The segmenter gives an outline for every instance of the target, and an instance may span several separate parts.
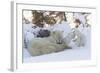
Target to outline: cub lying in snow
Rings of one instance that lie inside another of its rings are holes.
[[[49,37],[41,38],[34,38],[30,41],[28,46],[28,50],[32,56],[36,56],[45,54],[49,54],[49,53],[62,51],[67,48],[71,48],[66,44],[65,45],[65,41],[64,43],[62,39],[63,35],[62,37],[63,32],[61,31],[51,31],[51,32]]]
[[[86,39],[85,35],[80,32],[79,30],[74,28],[73,31],[75,32],[73,32],[75,35],[74,42],[78,47],[85,46],[86,40]]]
[[[85,46],[86,39],[84,34],[81,33],[78,29],[74,28],[71,30],[72,31],[68,33],[66,37],[65,36],[63,40],[67,45],[70,44],[71,40],[72,41],[74,42],[76,46],[81,47],[81,46]]]

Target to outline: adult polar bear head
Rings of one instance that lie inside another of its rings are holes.
[[[55,52],[63,51],[64,49],[69,48],[68,45],[63,42],[62,38],[63,36],[62,37],[63,32],[61,31],[56,31],[58,30],[54,31],[51,31],[50,36],[49,37],[41,38],[34,38],[30,41],[28,45],[28,49],[29,53],[33,56],[44,55],[42,54],[47,54]]]

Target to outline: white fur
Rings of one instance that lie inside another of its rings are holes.
[[[75,36],[74,40],[75,44],[79,47],[81,46],[85,46],[86,39],[84,34],[82,33],[76,28],[77,29],[73,29],[74,31]]]
[[[62,32],[60,31],[53,31],[52,30],[51,35],[50,37],[40,38],[34,38],[30,41],[28,46],[28,50],[32,56],[36,56],[45,54],[49,54],[49,53],[61,51],[69,47],[66,45],[64,45],[66,44],[62,42]],[[62,44],[57,44],[60,43]]]
[[[68,46],[72,40],[74,42],[76,46],[80,47],[85,45],[86,40],[84,39],[86,39],[84,34],[81,33],[77,28],[73,28],[71,31],[71,32],[68,33],[66,37],[64,37],[64,41]]]

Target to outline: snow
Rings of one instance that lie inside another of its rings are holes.
[[[50,61],[48,62],[55,61],[66,61],[77,60],[81,60],[90,59],[90,49],[88,48],[80,48],[76,47],[78,48],[68,49],[66,50],[61,52],[48,54],[40,56],[32,57],[28,54],[28,55],[24,57],[24,61],[25,63],[30,62],[45,62]]]
[[[90,42],[91,38],[90,34],[91,36],[91,31],[90,27],[82,29],[80,26],[79,30],[86,36],[87,42],[86,40],[86,45],[83,47],[78,47],[72,42],[71,41],[70,46],[73,48],[71,49],[67,49],[63,51],[55,53],[47,54],[39,56],[32,57],[29,53],[26,48],[23,48],[23,62],[25,63],[32,62],[30,63],[34,62],[32,63],[37,62],[44,62],[59,61],[64,61],[79,60],[84,60],[92,58],[91,57],[91,48],[90,50],[91,46],[90,48],[91,44],[90,46],[91,42],[90,44],[91,40]],[[64,35],[65,35],[72,29],[67,25],[68,24],[63,22],[61,26],[59,23],[57,27],[56,25],[52,28],[56,28],[53,30],[58,30],[58,29],[63,31],[64,29]],[[31,30],[26,29],[29,31],[34,31],[30,29]],[[33,37],[31,35],[28,36]],[[30,28],[29,26],[28,28]]]

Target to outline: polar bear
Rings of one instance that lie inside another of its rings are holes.
[[[73,41],[74,41],[74,42],[78,47],[85,46],[86,40],[86,38],[84,34],[79,31],[79,30],[74,28],[73,31],[73,32],[75,35],[75,37]]]
[[[70,43],[70,42],[74,42],[75,45],[79,47],[84,46],[85,46],[86,39],[84,34],[80,32],[77,28],[73,28],[67,35],[67,36],[64,37],[63,40],[68,46]]]
[[[62,38],[63,36],[62,37],[63,32],[61,31],[51,31],[50,36],[49,37],[41,38],[34,38],[30,41],[28,45],[28,49],[29,53],[33,56],[37,56],[45,54],[49,54],[50,53],[62,51],[67,48],[69,48],[69,46],[63,42]]]

